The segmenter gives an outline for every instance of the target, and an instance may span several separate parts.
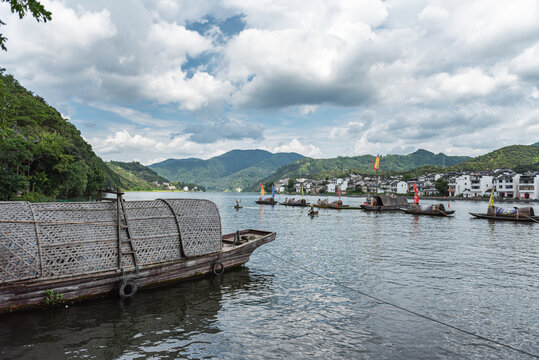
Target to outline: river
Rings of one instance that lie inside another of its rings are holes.
[[[306,209],[280,206],[260,206],[254,203],[258,194],[199,193],[136,193],[126,193],[126,200],[187,197],[210,199],[219,206],[224,234],[247,228],[277,231],[277,239],[255,251],[246,265],[217,278],[211,277],[138,293],[132,301],[124,303],[114,298],[106,298],[56,309],[0,315],[0,358],[5,359],[163,359],[186,358],[263,359],[276,358],[314,359],[436,359],[526,359],[531,357],[519,350],[539,356],[539,224],[496,223],[472,218],[467,212],[486,212],[487,203],[467,201],[449,202],[450,209],[456,210],[454,218],[418,217],[402,213],[367,213],[362,211],[321,209],[319,215],[311,220]],[[344,204],[359,205],[364,198],[343,198]],[[513,349],[468,334],[473,333],[509,346]],[[237,212],[233,208],[236,198],[244,207]]]

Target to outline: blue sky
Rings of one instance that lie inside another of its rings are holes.
[[[43,97],[79,129],[96,153],[106,160],[135,161],[150,164],[169,158],[212,157],[233,149],[265,149],[273,152],[292,151],[319,158],[346,155],[408,153],[420,148],[452,155],[480,155],[506,145],[539,142],[539,2],[532,0],[423,1],[417,0],[255,1],[221,0],[204,1],[136,0],[128,2],[43,0],[54,20],[40,24],[30,17],[19,20],[0,2],[0,19],[7,23],[0,31],[7,39],[8,52],[0,52],[0,63],[27,88]]]

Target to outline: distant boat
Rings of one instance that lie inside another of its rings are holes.
[[[410,208],[404,209],[400,209],[405,212],[409,214],[419,215],[440,216],[449,216],[455,213],[455,210],[446,210],[443,204],[422,205],[414,204],[409,207]]]
[[[310,204],[310,206],[318,208],[334,209],[341,210],[358,210],[362,208],[358,207],[353,207],[349,205],[344,205],[341,200],[337,200],[330,203],[325,200],[323,200],[315,204]]]
[[[280,203],[282,205],[286,206],[301,207],[305,207],[309,206],[306,201],[305,199],[296,200],[292,198],[293,199],[288,199],[284,202]]]
[[[375,195],[370,203],[360,205],[360,207],[366,211],[396,211],[408,208],[410,205],[405,197],[395,197],[384,195]]]
[[[277,204],[277,203],[273,197],[271,198],[262,198],[262,197],[257,200],[255,200],[255,203],[262,205],[273,205]]]

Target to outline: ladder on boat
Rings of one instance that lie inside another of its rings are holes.
[[[132,237],[129,225],[129,221],[125,207],[125,202],[123,198],[123,193],[118,189],[115,191],[110,189],[104,190],[101,187],[98,192],[98,201],[105,200],[116,201],[117,227],[118,253],[118,271],[125,272],[126,268],[129,264],[127,258],[131,257],[131,261],[135,269],[137,276],[139,272],[139,263]],[[116,195],[116,198],[102,198],[103,193],[108,193]],[[122,230],[125,230],[127,237],[122,240]]]

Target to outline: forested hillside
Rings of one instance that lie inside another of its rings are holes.
[[[454,171],[465,170],[491,170],[503,168],[509,169],[513,169],[521,171],[534,170],[539,168],[539,146],[532,145],[513,145],[504,147],[493,151],[487,154],[473,158],[467,161],[451,167],[450,170]]]
[[[283,165],[291,163],[304,157],[296,153],[279,153],[273,154],[270,152],[262,150],[233,150],[224,154],[205,160],[193,158],[185,159],[169,159],[157,164],[150,165],[151,168],[161,175],[171,180],[178,180],[192,182],[202,185],[209,189],[223,191],[233,190],[238,187],[243,188],[248,185],[270,175],[276,170]]]
[[[273,174],[262,181],[264,183],[270,183],[283,178],[292,178],[305,177],[313,179],[322,179],[345,175],[348,173],[361,173],[363,174],[374,173],[373,167],[375,159],[375,155],[362,155],[362,156],[330,158],[328,159],[322,159],[304,158],[288,165],[281,167]],[[400,173],[425,166],[447,167],[451,165],[465,161],[470,158],[466,156],[448,156],[442,153],[436,154],[426,150],[420,149],[413,153],[406,155],[386,155],[381,158],[380,167],[379,171],[385,173],[391,172]],[[247,189],[253,191],[257,189],[257,183],[252,183]]]
[[[148,167],[143,165],[138,162],[128,162],[110,161],[106,164],[120,177],[122,184],[122,188],[126,190],[132,190],[136,191],[147,190],[168,190],[168,184],[174,186],[178,189],[183,189],[186,185],[190,190],[205,191],[204,187],[200,185],[178,181],[172,182],[165,178],[159,175],[153,170]]]
[[[90,145],[84,141],[76,127],[61,117],[60,113],[46,103],[44,99],[25,89],[10,75],[5,74],[5,68],[0,71],[0,200],[8,200],[16,197],[22,199],[43,201],[58,198],[87,197],[96,192],[99,186],[114,187],[122,185],[120,179],[93,151]]]

